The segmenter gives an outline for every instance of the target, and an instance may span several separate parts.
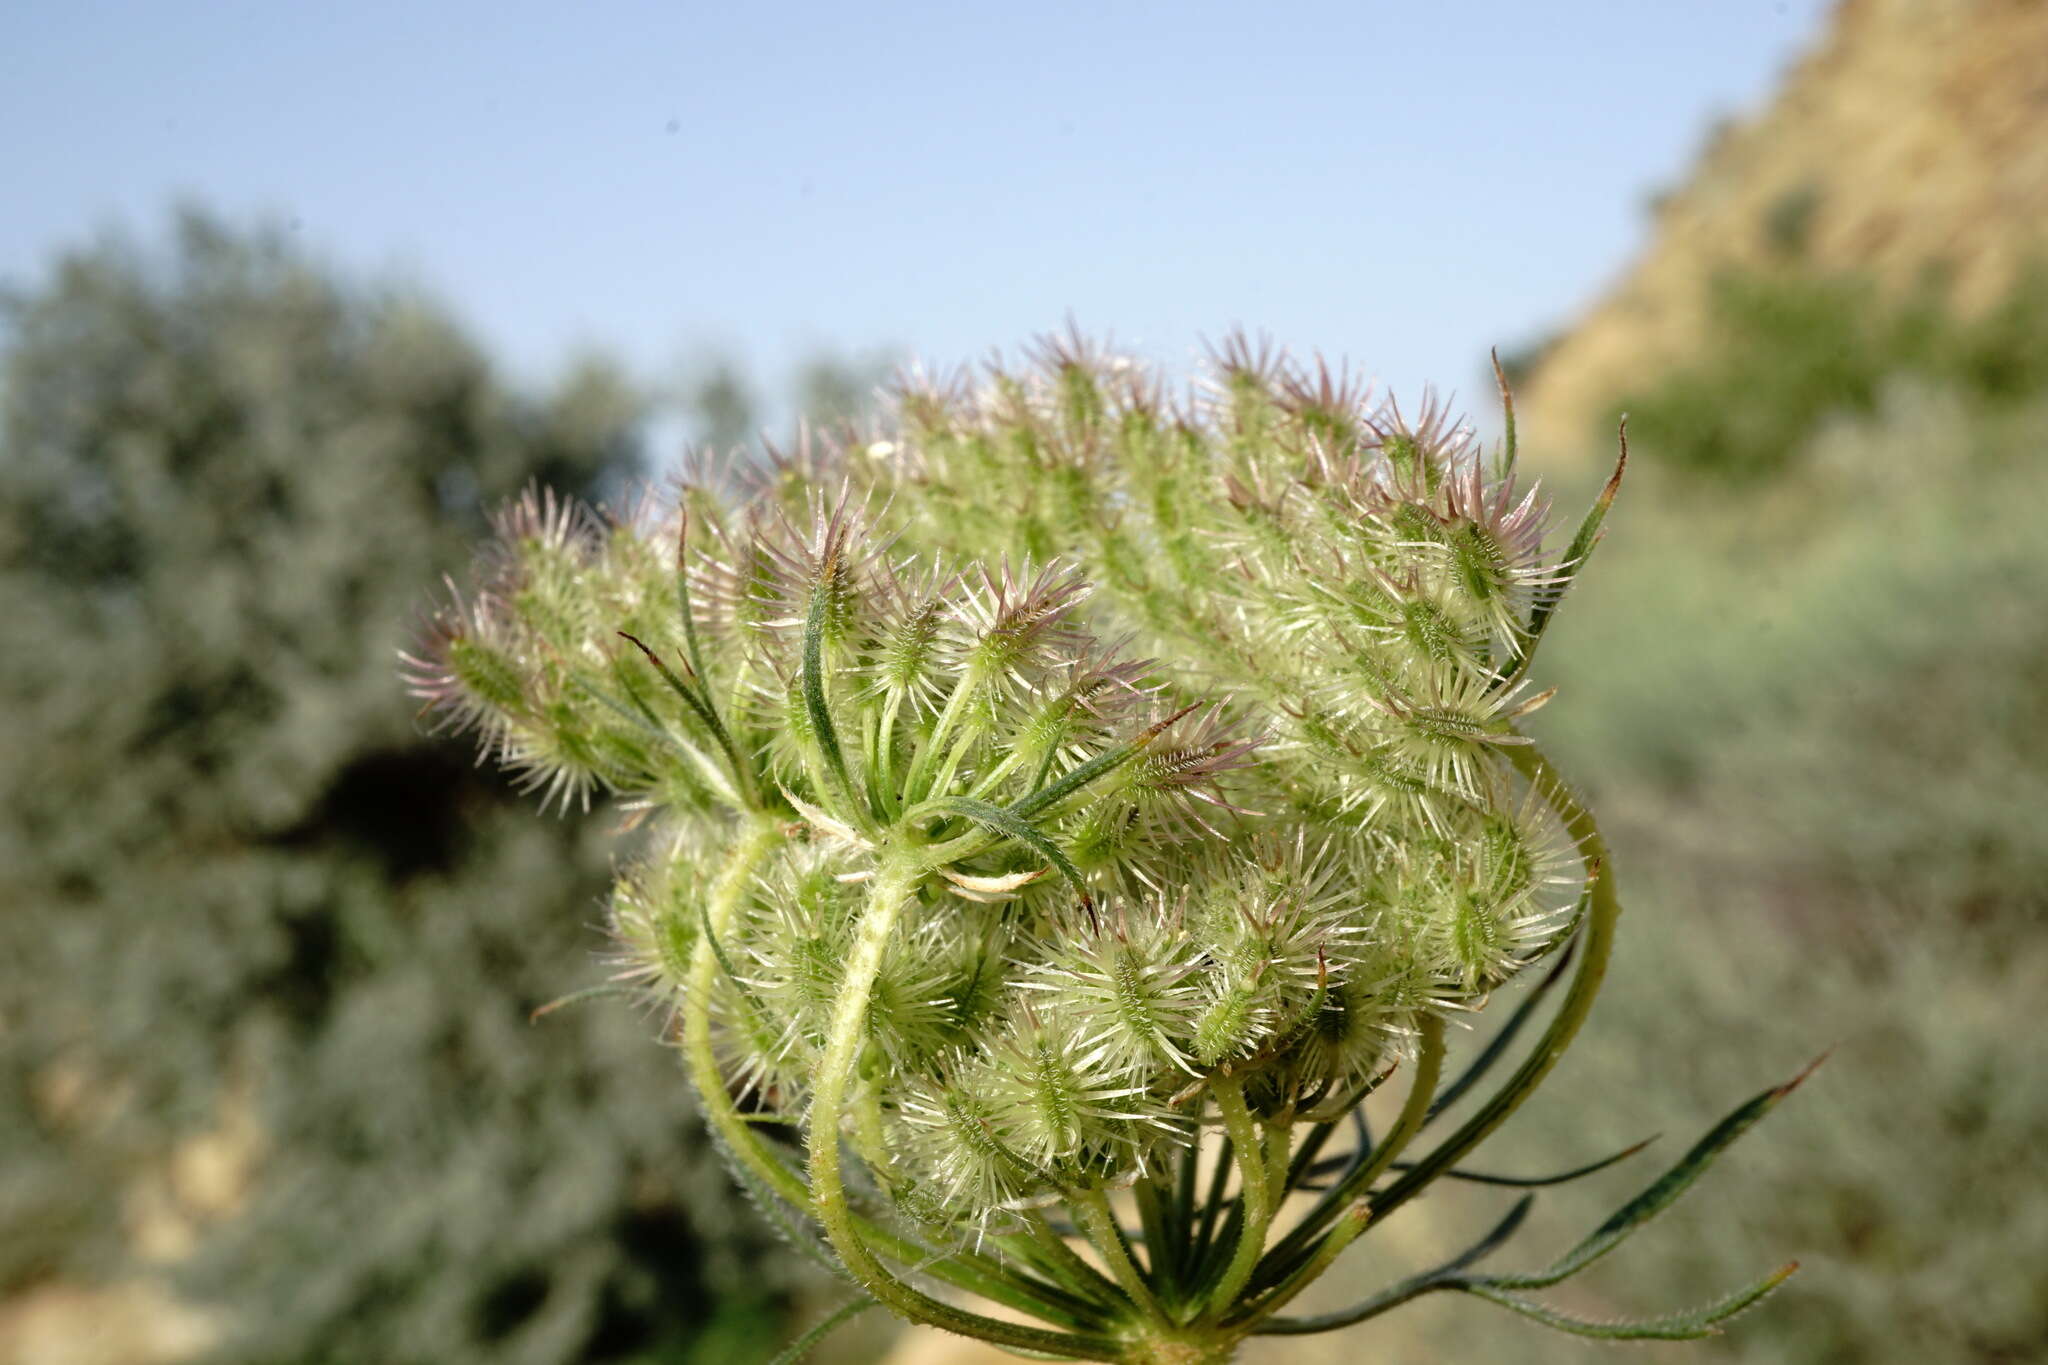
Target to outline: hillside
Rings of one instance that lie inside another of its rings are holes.
[[[1658,200],[1647,247],[1602,296],[1544,349],[1522,387],[1521,406],[1529,444],[1560,459],[1588,448],[1587,438],[1610,421],[1618,394],[1658,368],[1687,358],[1706,330],[1708,286],[1718,272],[1733,268],[1869,273],[1890,288],[1905,288],[1937,271],[1961,311],[1980,310],[1999,298],[2029,256],[2040,253],[2048,220],[2048,5],[2035,0],[1844,0],[1815,50],[1795,66],[1765,110],[1718,127],[1681,186]]]

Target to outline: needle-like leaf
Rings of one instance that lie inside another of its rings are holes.
[[[1083,906],[1093,920],[1093,901],[1079,871],[1067,856],[1050,838],[1011,808],[1000,807],[965,797],[948,797],[932,803],[933,808],[961,816],[993,832],[1023,844],[1044,857],[1072,884]]]
[[[1343,1328],[1386,1312],[1426,1293],[1454,1288],[1457,1275],[1506,1243],[1518,1231],[1533,1204],[1535,1195],[1524,1195],[1493,1228],[1471,1246],[1450,1261],[1398,1283],[1346,1309],[1310,1316],[1269,1318],[1253,1329],[1257,1335],[1307,1335]]]
[[[1686,1340],[1718,1335],[1718,1325],[1745,1311],[1778,1288],[1798,1269],[1797,1261],[1779,1268],[1752,1285],[1699,1308],[1650,1320],[1601,1322],[1577,1318],[1550,1307],[1504,1292],[1482,1281],[1455,1280],[1444,1287],[1460,1290],[1497,1304],[1551,1328],[1578,1336],[1609,1340]]]
[[[1521,648],[1519,660],[1511,681],[1517,680],[1526,672],[1537,646],[1573,581],[1601,539],[1604,520],[1617,495],[1628,462],[1627,419],[1624,415],[1618,429],[1619,456],[1613,472],[1575,533],[1553,581],[1540,591],[1531,613],[1526,642]]]
[[[1486,1277],[1486,1284],[1503,1289],[1533,1289],[1554,1285],[1586,1268],[1615,1248],[1630,1235],[1672,1205],[1727,1148],[1803,1082],[1825,1057],[1815,1060],[1792,1080],[1760,1093],[1731,1113],[1696,1143],[1679,1162],[1544,1271],[1529,1274]]]
[[[833,1331],[847,1321],[870,1308],[877,1306],[877,1300],[864,1296],[846,1303],[815,1325],[785,1349],[776,1355],[769,1365],[795,1365],[805,1357]]]
[[[1533,1016],[1548,994],[1566,975],[1576,951],[1576,942],[1566,946],[1551,969],[1522,1001],[1481,1052],[1433,1102],[1428,1116],[1432,1120],[1444,1112],[1484,1077],[1506,1052]]]
[[[1154,724],[1124,744],[1087,760],[1053,782],[1012,804],[1008,809],[1020,818],[1027,819],[1056,805],[1067,797],[1134,758],[1170,726],[1198,708],[1197,703],[1183,708],[1172,715]]]
[[[1512,1188],[1537,1188],[1561,1185],[1583,1178],[1620,1162],[1640,1152],[1653,1142],[1651,1137],[1602,1158],[1563,1172],[1537,1177],[1520,1177],[1470,1171],[1454,1168],[1444,1172],[1442,1177],[1473,1183]],[[1297,1186],[1306,1190],[1327,1188],[1323,1178],[1341,1173],[1352,1158],[1346,1155],[1317,1162],[1310,1168],[1310,1180]],[[1411,1168],[1412,1163],[1397,1161],[1389,1169],[1403,1171]]]

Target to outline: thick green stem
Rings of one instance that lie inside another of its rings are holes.
[[[1208,1335],[1192,1331],[1182,1335],[1167,1335],[1135,1343],[1123,1359],[1131,1365],[1230,1365],[1237,1357],[1239,1338]]]
[[[884,1304],[905,1317],[1001,1345],[1073,1358],[1112,1361],[1124,1356],[1122,1344],[1108,1336],[1054,1332],[1001,1321],[939,1301],[898,1279],[870,1250],[847,1197],[841,1163],[841,1129],[866,1033],[869,1001],[896,926],[905,908],[913,901],[924,869],[898,853],[885,855],[874,876],[846,964],[839,999],[815,1075],[808,1125],[808,1164],[813,1208],[840,1260],[859,1283]]]
[[[704,930],[694,948],[682,1016],[684,1061],[705,1116],[726,1150],[777,1197],[808,1218],[812,1211],[810,1192],[802,1178],[772,1153],[735,1105],[717,1065],[711,1037],[710,1002],[719,969],[716,942],[728,937],[751,880],[786,836],[779,821],[760,819],[740,829],[706,901]],[[906,1264],[931,1263],[932,1273],[963,1289],[1029,1313],[1047,1313],[1053,1308],[1001,1277],[994,1266],[985,1271],[966,1258],[934,1262],[929,1250],[862,1221],[862,1232],[889,1257]]]

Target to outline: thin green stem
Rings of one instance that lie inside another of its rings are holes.
[[[1147,1174],[1136,1183],[1133,1193],[1145,1247],[1145,1266],[1148,1280],[1156,1291],[1172,1299],[1177,1293],[1176,1272],[1172,1260],[1173,1248],[1180,1237],[1174,1218],[1177,1212],[1164,1196],[1159,1179],[1160,1172],[1156,1170]]]
[[[1030,1241],[1039,1251],[1041,1263],[1069,1288],[1107,1307],[1121,1301],[1116,1284],[1083,1258],[1053,1229],[1041,1210],[1027,1208],[1019,1216],[1027,1231]]]
[[[1196,1221],[1198,1214],[1195,1202],[1199,1172],[1200,1142],[1200,1125],[1188,1124],[1187,1144],[1175,1157],[1175,1179],[1171,1204],[1174,1217],[1174,1233],[1168,1242],[1158,1247],[1147,1247],[1156,1272],[1162,1257],[1171,1259],[1167,1281],[1177,1287],[1185,1283],[1199,1246],[1196,1239]]]
[[[1224,1203],[1224,1194],[1229,1172],[1233,1164],[1234,1144],[1226,1132],[1219,1147],[1206,1189],[1206,1197],[1201,1207],[1201,1223],[1194,1262],[1198,1270],[1205,1268],[1209,1250],[1216,1233],[1216,1225]]]
[[[914,803],[925,799],[933,788],[930,779],[933,764],[965,707],[972,684],[972,679],[961,679],[955,686],[937,717],[930,732],[924,736],[913,757],[910,769],[903,786],[903,794],[907,803]]]
[[[1067,1200],[1082,1228],[1128,1299],[1144,1317],[1156,1323],[1170,1322],[1131,1254],[1128,1243],[1105,1194],[1099,1188],[1071,1191]]]
[[[1271,1187],[1267,1178],[1261,1134],[1245,1103],[1241,1081],[1231,1076],[1218,1077],[1211,1087],[1236,1152],[1240,1177],[1243,1218],[1232,1257],[1208,1297],[1210,1320],[1221,1320],[1249,1279],[1262,1253],[1273,1210]]]
[[[1365,1197],[1372,1185],[1387,1170],[1423,1127],[1440,1081],[1445,1050],[1442,1017],[1426,1013],[1419,1025],[1420,1041],[1415,1073],[1398,1117],[1364,1163],[1332,1189],[1260,1266],[1260,1284],[1271,1284],[1280,1296],[1263,1298],[1249,1320],[1254,1321],[1275,1310],[1315,1277],[1361,1232],[1374,1211]],[[1336,1229],[1300,1264],[1300,1250],[1331,1222],[1340,1220]]]
[[[729,934],[738,909],[757,872],[785,837],[778,822],[757,820],[744,827],[732,843],[724,866],[710,889],[703,929],[693,949],[682,1016],[684,1057],[690,1078],[710,1124],[729,1150],[781,1198],[802,1210],[809,1207],[809,1192],[793,1171],[761,1150],[758,1136],[737,1110],[717,1064],[711,1036],[710,1005],[718,973],[717,942]]]
[[[890,690],[886,696],[879,724],[875,758],[871,770],[874,774],[873,785],[885,805],[881,816],[888,821],[900,818],[902,807],[902,792],[896,777],[894,754],[896,724],[904,694],[897,690]]]
[[[1556,812],[1576,842],[1587,873],[1589,900],[1579,951],[1579,967],[1556,1014],[1535,1050],[1515,1073],[1461,1127],[1372,1200],[1375,1217],[1383,1219],[1485,1140],[1522,1104],[1554,1067],[1587,1019],[1604,979],[1621,911],[1609,853],[1593,815],[1574,796],[1546,756],[1533,744],[1505,746],[1516,767]]]
[[[1265,1162],[1269,1187],[1268,1199],[1276,1210],[1284,1198],[1288,1187],[1293,1124],[1291,1120],[1280,1119],[1267,1123]]]
[[[969,793],[972,798],[985,800],[1022,765],[1023,755],[1017,750],[1013,749],[998,762],[990,767],[987,773],[981,777]]]
[[[1440,1080],[1445,1048],[1443,1020],[1437,1015],[1425,1012],[1418,1025],[1420,1039],[1416,1069],[1404,1105],[1392,1128],[1373,1149],[1369,1157],[1328,1190],[1295,1229],[1277,1246],[1267,1270],[1285,1262],[1330,1224],[1348,1204],[1365,1195],[1422,1128]]]
[[[1255,1301],[1246,1313],[1229,1321],[1229,1327],[1247,1333],[1277,1312],[1330,1268],[1341,1254],[1364,1232],[1372,1218],[1370,1204],[1362,1201],[1352,1205],[1341,1214],[1336,1224],[1307,1260]]]
[[[1294,1153],[1288,1168],[1285,1188],[1291,1190],[1302,1180],[1309,1167],[1313,1164],[1333,1133],[1339,1120],[1334,1119],[1315,1122]]]

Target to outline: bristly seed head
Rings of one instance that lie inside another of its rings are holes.
[[[486,751],[563,805],[610,790],[658,821],[647,852],[622,875],[610,909],[618,979],[707,1028],[724,1087],[787,1122],[828,1122],[900,1210],[924,1223],[979,1237],[1021,1206],[1156,1171],[1203,1116],[1205,1087],[1228,1083],[1266,1120],[1357,1100],[1444,1014],[1469,1009],[1555,943],[1582,891],[1565,834],[1513,768],[1529,653],[1571,570],[1544,547],[1548,508],[1432,397],[1411,422],[1340,367],[1304,367],[1239,336],[1217,350],[1208,395],[1179,402],[1139,366],[1070,335],[1042,347],[1032,371],[907,386],[894,421],[841,448],[814,435],[759,470],[700,462],[673,499],[609,519],[532,490],[501,515],[473,587],[452,591],[403,667],[431,719],[475,733]],[[843,1088],[819,1086],[836,1027],[852,1069]],[[857,1025],[846,1029],[850,972],[866,951]],[[904,898],[885,934],[868,917],[884,891]],[[772,833],[729,878],[742,830]],[[844,1093],[829,1119],[812,1112],[815,1095]]]

